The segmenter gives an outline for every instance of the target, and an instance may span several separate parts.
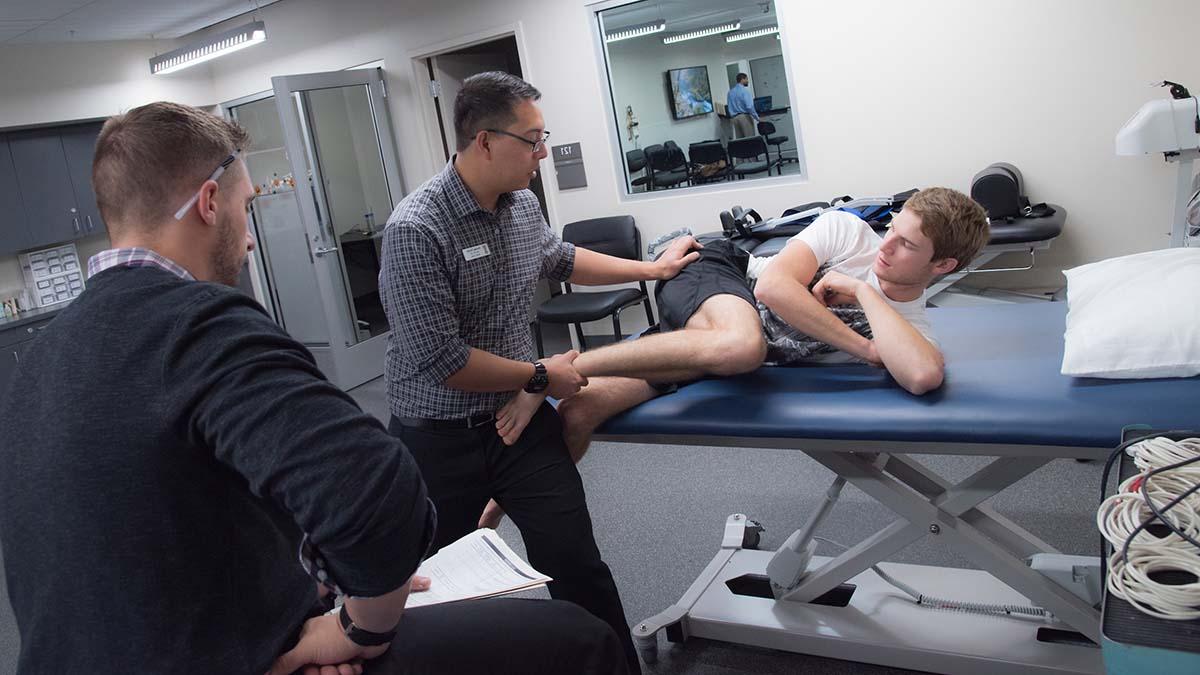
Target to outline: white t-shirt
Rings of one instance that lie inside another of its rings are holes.
[[[848,212],[834,211],[822,214],[811,224],[787,242],[802,241],[814,252],[819,269],[833,270],[867,283],[880,293],[881,297],[920,333],[936,347],[938,344],[927,315],[924,296],[912,301],[902,302],[893,300],[883,293],[873,267],[882,239],[864,220]],[[758,257],[751,255],[747,268],[747,278],[757,279],[775,257]],[[815,359],[822,362],[841,362],[857,360],[848,353],[838,351]]]

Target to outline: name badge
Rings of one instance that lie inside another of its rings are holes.
[[[466,261],[470,261],[490,255],[490,250],[487,244],[483,243],[476,246],[470,247],[462,250],[462,252]]]

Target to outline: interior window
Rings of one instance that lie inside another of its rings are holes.
[[[783,176],[802,176],[805,171],[799,128],[792,113],[792,100],[779,25],[773,1],[745,2],[726,0],[641,1],[597,10],[597,24],[604,51],[626,189],[629,194]]]

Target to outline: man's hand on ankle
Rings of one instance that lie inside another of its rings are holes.
[[[571,350],[565,353],[556,355],[542,361],[546,369],[549,382],[545,394],[557,399],[565,399],[575,394],[583,387],[587,385],[587,379],[580,374],[574,367],[574,361],[580,355],[577,351]]]

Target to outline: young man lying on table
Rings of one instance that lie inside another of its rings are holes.
[[[763,365],[862,362],[885,368],[900,386],[916,396],[932,391],[942,384],[944,363],[925,310],[924,291],[933,280],[967,265],[990,239],[986,211],[965,194],[936,186],[910,197],[883,238],[858,216],[838,211],[823,214],[772,257],[755,257],[727,239],[705,245],[699,260],[657,287],[661,332],[580,354],[574,365],[589,385],[559,405],[568,450],[577,462],[586,451],[593,431],[611,416],[673,389],[673,383],[749,372]],[[507,444],[516,440],[543,397],[521,392],[497,414],[497,430]],[[493,501],[485,511],[479,525],[494,527],[503,515]]]

